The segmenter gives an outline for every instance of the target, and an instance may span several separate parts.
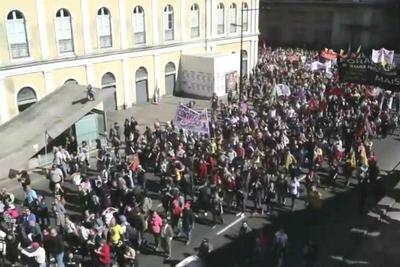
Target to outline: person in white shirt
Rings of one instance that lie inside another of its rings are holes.
[[[291,204],[291,208],[293,211],[295,203],[295,199],[299,196],[299,190],[300,184],[296,178],[294,177],[293,176],[288,184],[288,192],[291,199],[292,200]]]
[[[31,248],[34,250],[32,252],[28,252],[28,251],[24,249],[19,245],[18,248],[21,252],[23,254],[27,256],[28,257],[34,257],[37,264],[37,267],[46,267],[46,252],[44,248],[40,247],[39,243],[35,242],[31,244]]]

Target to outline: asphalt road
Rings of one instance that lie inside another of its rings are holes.
[[[288,255],[287,266],[302,266],[302,255],[301,250],[307,240],[311,239],[318,244],[319,249],[318,266],[328,267],[333,266],[363,265],[372,266],[399,267],[395,252],[395,237],[400,237],[400,228],[394,224],[386,225],[380,225],[367,215],[360,215],[358,211],[358,188],[354,185],[349,188],[342,188],[340,180],[339,187],[333,192],[323,189],[324,207],[320,210],[313,213],[305,209],[304,201],[300,200],[296,202],[295,210],[284,209],[276,210],[269,216],[251,216],[250,212],[243,217],[237,217],[233,214],[224,214],[225,224],[212,228],[209,224],[197,223],[194,230],[191,245],[187,246],[181,241],[173,240],[172,261],[167,261],[161,256],[143,253],[139,256],[140,266],[144,267],[167,266],[172,266],[187,256],[196,253],[196,249],[203,238],[208,238],[212,244],[215,250],[213,261],[216,266],[232,266],[237,252],[233,248],[231,244],[237,235],[242,222],[246,220],[254,230],[265,228],[271,239],[274,232],[281,226],[285,228],[289,238],[290,245]],[[397,135],[380,141],[376,140],[374,145],[380,167],[383,171],[386,189],[392,188],[400,176],[396,167],[400,160],[399,139]],[[80,215],[80,206],[77,202],[77,195],[76,188],[70,182],[66,182],[65,187],[68,212],[72,218],[78,219]],[[33,188],[47,197],[49,204],[52,200],[48,190],[48,182],[38,174],[33,174]],[[14,180],[1,183],[0,187],[6,187],[13,191],[19,199],[23,198],[22,190]],[[273,259],[267,258],[268,266],[275,266]],[[150,235],[145,235],[149,242],[153,244],[153,239]],[[370,198],[369,207],[373,208],[375,204]],[[261,266],[260,263],[249,264],[246,266]],[[158,206],[159,202],[155,199],[154,206]],[[158,180],[155,176],[150,180]],[[366,231],[371,234],[362,234]],[[248,206],[252,206],[250,201]],[[211,219],[210,214],[207,219]],[[380,233],[376,237],[376,232]]]

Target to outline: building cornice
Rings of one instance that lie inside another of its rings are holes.
[[[74,56],[66,58],[60,58],[49,60],[25,63],[0,67],[0,76],[4,77],[22,74],[23,73],[28,73],[71,67],[82,66],[91,63],[95,64],[99,63],[132,58],[156,54],[160,54],[173,52],[201,47],[204,47],[205,39],[201,40],[197,40],[181,43],[176,43],[125,49],[127,50],[110,51],[99,54],[95,54],[79,56]],[[208,39],[206,43],[218,45],[240,42],[240,36],[232,36],[230,37],[224,37]],[[252,33],[244,35],[244,41],[250,41],[258,38],[259,33]]]

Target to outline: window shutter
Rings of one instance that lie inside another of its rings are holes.
[[[135,14],[134,15],[134,31],[135,33],[139,33],[144,32],[144,13],[137,13]]]
[[[218,25],[223,25],[224,23],[224,13],[223,9],[218,9],[217,12],[217,21]]]
[[[13,20],[6,21],[7,33],[9,44],[22,44],[27,43],[25,27],[24,19],[17,19]]]
[[[69,17],[60,17],[56,18],[56,26],[57,36],[59,40],[67,40],[72,39],[72,34],[71,21]]]
[[[236,24],[236,8],[230,8],[230,23],[232,24]]]
[[[191,16],[191,26],[192,28],[196,28],[199,27],[199,11],[197,10],[193,10]]]
[[[169,30],[169,15],[166,11],[164,14],[164,30]]]
[[[98,15],[97,17],[98,35],[101,36],[110,36],[111,34],[110,16],[108,15]]]

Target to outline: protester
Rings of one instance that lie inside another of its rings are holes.
[[[257,65],[248,77],[244,78],[243,87],[228,91],[228,101],[220,100],[215,93],[210,100],[212,114],[209,124],[209,135],[177,128],[175,122],[155,123],[153,129],[149,126],[142,132],[140,118],[127,118],[121,128],[118,123],[112,125],[105,145],[98,141],[95,159],[96,168],[90,169],[90,147],[86,140],[79,145],[73,136],[67,138],[64,148],[57,147],[53,164],[48,172],[49,187],[55,198],[50,210],[44,198],[31,188],[28,172],[22,173],[20,182],[25,193],[25,205],[21,210],[13,204],[14,196],[5,190],[0,191],[0,208],[12,234],[20,227],[32,238],[24,238],[24,234],[6,236],[7,259],[12,263],[18,262],[10,249],[20,242],[26,247],[42,239],[46,257],[54,257],[59,267],[64,267],[64,255],[70,255],[68,249],[75,249],[71,253],[86,257],[91,265],[109,266],[113,259],[121,265],[134,265],[140,251],[147,248],[146,230],[154,236],[154,253],[162,249],[170,257],[174,237],[183,235],[186,245],[190,244],[196,218],[214,225],[224,223],[224,210],[241,216],[247,212],[263,214],[266,206],[268,216],[276,208],[286,209],[286,198],[290,197],[292,210],[305,199],[301,198],[303,183],[307,192],[305,200],[311,209],[321,209],[323,198],[319,186],[328,185],[334,190],[341,181],[348,186],[357,186],[351,182],[355,177],[360,183],[360,210],[364,212],[370,186],[376,200],[384,193],[372,139],[387,136],[397,117],[391,106],[393,95],[380,91],[375,96],[368,93],[373,87],[338,82],[335,63],[331,69],[311,70],[311,63],[320,60],[318,52],[299,49],[267,49],[260,54]],[[279,258],[285,260],[288,242],[287,234],[282,229],[275,234],[275,247]],[[83,214],[79,220],[68,219],[64,197],[77,202],[76,208]],[[265,233],[261,233],[256,242],[247,242],[256,245],[257,256],[265,257],[268,241]],[[74,180],[78,194],[66,189],[63,182],[74,171]],[[208,257],[210,245],[207,240],[203,240],[198,255]],[[49,219],[52,210],[59,232],[52,228],[49,236],[47,227],[52,226]],[[160,196],[161,206],[153,204],[152,195]],[[149,182],[147,176],[151,172],[157,178]],[[94,95],[89,94],[92,88],[88,86],[88,99],[94,100]],[[248,200],[253,202],[252,211],[247,208]],[[197,107],[192,100],[186,107]],[[250,229],[243,227],[243,237]],[[41,225],[41,235],[36,220]]]

